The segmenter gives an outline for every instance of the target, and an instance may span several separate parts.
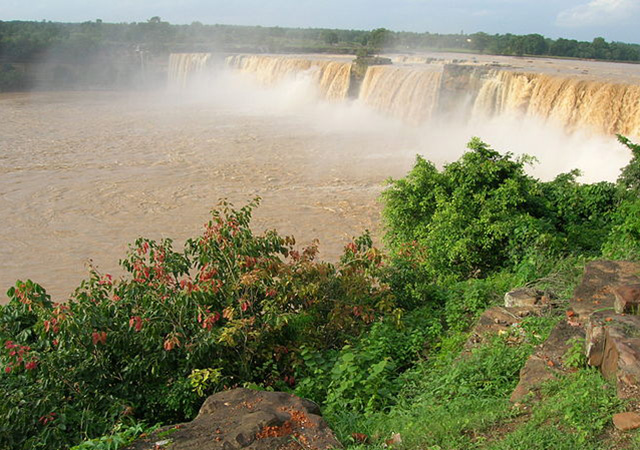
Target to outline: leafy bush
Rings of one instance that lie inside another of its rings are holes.
[[[640,193],[640,145],[635,144],[625,137],[621,135],[618,135],[618,141],[632,152],[632,157],[628,165],[623,168],[617,182],[623,196],[633,197],[637,198]]]
[[[305,348],[301,353],[304,363],[299,369],[297,377],[300,381],[296,389],[296,394],[324,405],[324,412],[327,417],[335,416],[338,412],[347,411],[352,413],[367,414],[384,409],[395,403],[395,398],[402,386],[400,375],[420,362],[426,353],[429,343],[436,342],[443,329],[438,316],[429,306],[411,312],[403,317],[388,318],[375,324],[359,339],[353,344],[344,346],[340,351],[322,354]]]
[[[570,253],[596,255],[611,227],[611,215],[616,206],[617,187],[609,182],[582,186],[576,180],[577,172],[559,175],[554,181],[544,183],[529,176],[524,172],[525,164],[533,161],[526,157],[515,159],[508,153],[502,155],[475,137],[468,145],[470,150],[457,161],[446,165],[441,172],[431,163],[419,157],[414,168],[404,179],[390,181],[390,187],[382,194],[385,201],[384,217],[387,225],[386,237],[395,254],[401,257],[409,252],[422,273],[444,285],[460,279],[485,277],[504,268],[513,269],[533,253],[541,253],[555,258]]]
[[[640,259],[640,198],[625,200],[613,215],[614,224],[610,232],[602,246],[602,252],[604,256],[612,259],[635,260]]]
[[[419,157],[415,167],[405,180],[390,181],[390,187],[382,194],[386,202],[384,213],[388,228],[387,239],[394,249],[400,249],[403,245],[414,243],[426,254],[424,263],[434,279],[444,280],[449,276],[464,278],[487,274],[519,259],[519,249],[535,243],[549,230],[547,224],[536,220],[541,211],[539,183],[524,173],[525,159],[513,160],[511,154],[501,155],[475,137],[469,144],[470,150],[457,161],[449,164],[440,172],[434,165]]]
[[[226,203],[216,210],[201,236],[188,240],[182,252],[174,251],[170,240],[157,242],[139,238],[122,263],[130,277],[117,280],[93,270],[67,304],[54,304],[41,287],[31,282],[19,283],[9,291],[10,303],[0,309],[0,341],[5,346],[0,353],[0,390],[8,394],[0,406],[0,448],[62,448],[87,437],[99,436],[112,428],[114,423],[132,418],[164,422],[184,420],[194,415],[202,396],[229,386],[251,383],[281,387],[295,384],[294,372],[301,344],[312,350],[340,349],[350,336],[356,336],[380,318],[395,311],[394,299],[381,277],[384,267],[382,258],[367,235],[348,245],[339,266],[314,261],[316,247],[299,252],[293,249],[293,239],[270,232],[256,237],[249,227],[253,203],[237,211]]]
[[[144,433],[148,434],[154,431],[158,428],[157,426],[151,427],[146,427],[142,424],[137,424],[129,426],[122,426],[122,424],[118,424],[114,429],[112,433],[102,437],[85,441],[78,445],[71,448],[71,450],[117,450],[131,444],[140,436]]]

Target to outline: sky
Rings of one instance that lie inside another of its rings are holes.
[[[172,23],[188,24],[195,21],[207,24],[225,24],[353,29],[370,29],[383,27],[397,31],[408,31],[440,33],[476,32],[525,34],[539,33],[552,38],[563,37],[588,41],[600,36],[607,40],[640,43],[640,0],[0,0],[0,20],[43,20],[77,22],[100,19],[106,22],[140,22],[156,16]]]

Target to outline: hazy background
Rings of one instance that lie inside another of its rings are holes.
[[[0,4],[0,20],[45,20],[73,22],[101,19],[106,22],[120,22],[143,21],[154,15],[173,23],[189,23],[193,22],[249,25],[370,29],[380,27],[396,30],[442,33],[474,32],[528,34],[539,33],[553,38],[562,37],[585,40],[600,36],[608,40],[638,43],[637,23],[640,18],[640,1],[636,0],[358,0],[239,0],[232,1],[212,0],[116,0],[108,2],[101,0],[28,0],[3,0]]]

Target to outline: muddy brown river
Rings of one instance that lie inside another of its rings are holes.
[[[239,206],[258,195],[264,200],[255,214],[254,228],[258,232],[276,227],[282,234],[293,234],[302,245],[318,237],[323,258],[335,259],[348,239],[366,229],[378,230],[380,205],[377,201],[385,177],[402,175],[411,165],[411,151],[406,158],[391,157],[387,150],[398,146],[397,138],[349,130],[320,131],[309,119],[292,114],[275,115],[259,112],[212,106],[206,102],[168,102],[166,97],[155,94],[130,94],[103,92],[9,94],[0,96],[0,215],[3,229],[0,238],[0,288],[3,293],[18,279],[31,279],[42,284],[57,300],[64,300],[86,274],[86,262],[91,259],[101,272],[118,273],[118,260],[124,256],[128,245],[140,236],[156,238],[172,237],[179,249],[186,238],[195,236],[220,198],[227,198]]]
[[[117,261],[126,255],[127,245],[140,236],[155,238],[171,237],[179,249],[186,238],[196,236],[221,197],[241,206],[256,196],[263,197],[252,227],[258,232],[275,228],[282,234],[294,235],[302,246],[318,238],[323,259],[336,260],[347,240],[369,228],[379,238],[381,231],[379,195],[387,178],[404,176],[419,152],[437,163],[454,160],[462,153],[469,138],[477,134],[498,149],[533,154],[542,162],[530,171],[546,179],[579,166],[585,173],[585,181],[613,179],[630,156],[611,137],[564,133],[559,127],[529,119],[503,117],[470,124],[434,123],[411,127],[384,117],[353,101],[323,102],[310,94],[314,90],[304,78],[291,79],[285,86],[264,90],[227,74],[200,88],[178,92],[40,92],[0,95],[0,293],[0,304],[7,301],[4,292],[19,279],[31,279],[43,285],[55,299],[63,302],[86,275],[89,260],[102,272],[121,276]]]

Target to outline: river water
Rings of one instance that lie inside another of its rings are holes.
[[[320,101],[310,81],[301,76],[269,89],[257,88],[248,80],[226,72],[209,84],[185,91],[127,92],[38,92],[0,95],[0,288],[2,294],[19,279],[31,279],[42,284],[57,301],[64,301],[86,275],[89,260],[102,272],[120,275],[118,260],[126,255],[127,245],[139,237],[172,238],[179,249],[186,238],[198,235],[211,210],[222,197],[240,206],[258,195],[264,199],[255,214],[255,232],[276,228],[281,234],[294,235],[301,245],[319,238],[322,259],[336,260],[348,239],[368,229],[381,236],[379,195],[387,178],[404,176],[419,152],[439,164],[458,158],[471,136],[478,135],[501,150],[532,154],[542,161],[531,172],[546,179],[576,167],[583,169],[586,181],[614,178],[630,156],[612,137],[577,133],[567,134],[559,127],[532,119],[501,117],[469,124],[435,123],[408,126],[395,119],[390,119],[355,101]]]
[[[239,206],[259,195],[264,200],[256,212],[255,231],[276,228],[283,234],[293,234],[301,244],[320,239],[323,258],[335,259],[348,239],[366,229],[377,230],[380,205],[376,200],[386,176],[400,176],[410,167],[413,151],[402,157],[388,157],[388,149],[397,147],[397,138],[374,133],[360,133],[345,129],[323,132],[310,121],[292,114],[272,114],[214,106],[205,101],[169,102],[166,95],[95,92],[13,94],[0,96],[0,214],[3,230],[0,236],[0,288],[3,293],[17,280],[29,278],[42,284],[58,300],[64,300],[86,274],[86,264],[91,258],[102,272],[117,273],[117,261],[124,256],[128,245],[138,237],[173,237],[179,249],[186,238],[195,236],[220,198],[227,198]]]

